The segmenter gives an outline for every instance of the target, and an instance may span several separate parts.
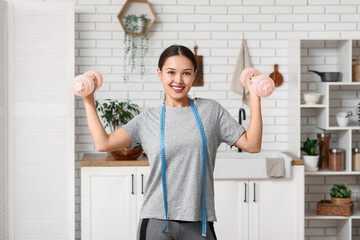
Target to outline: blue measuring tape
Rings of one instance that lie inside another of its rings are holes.
[[[202,221],[202,236],[206,237],[206,163],[207,147],[206,138],[202,123],[200,117],[194,104],[188,96],[188,99],[190,104],[196,120],[201,134],[203,146],[203,195],[202,212],[203,216]],[[162,107],[161,120],[161,129],[160,144],[161,150],[162,172],[162,179],[164,199],[165,212],[166,216],[166,223],[163,233],[167,228],[167,222],[168,204],[167,200],[166,181],[166,173],[165,152],[164,137],[165,117],[165,113],[166,109],[165,104],[165,100]]]

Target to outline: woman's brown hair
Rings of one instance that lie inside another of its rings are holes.
[[[196,59],[192,51],[188,48],[184,46],[180,45],[171,45],[163,51],[159,59],[158,66],[159,69],[162,70],[162,68],[167,59],[168,58],[172,56],[176,56],[178,55],[187,57],[192,62],[194,67],[194,72],[197,68],[197,64]]]

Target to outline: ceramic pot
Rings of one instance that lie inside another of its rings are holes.
[[[321,96],[323,96],[323,94],[317,93],[302,93],[304,102],[306,103],[304,104],[317,104]]]
[[[319,155],[305,155],[303,156],[305,163],[305,169],[316,169],[318,165],[319,157]]]
[[[336,114],[336,118],[337,122],[340,127],[344,127],[348,125],[349,121],[349,117],[346,118],[345,116],[347,115],[347,112],[340,112]]]

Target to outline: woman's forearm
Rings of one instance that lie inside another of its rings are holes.
[[[246,131],[247,133],[248,146],[256,152],[258,152],[261,150],[262,136],[262,126],[261,103],[261,98],[252,92],[250,90],[250,123]]]
[[[93,95],[91,93],[91,95],[84,97],[83,100],[85,106],[88,126],[96,148],[99,151],[106,151],[106,144],[108,140],[108,135],[103,127],[103,126],[98,116]]]

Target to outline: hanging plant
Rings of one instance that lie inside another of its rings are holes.
[[[123,79],[125,83],[128,78],[128,70],[127,66],[130,66],[130,72],[133,72],[136,68],[136,54],[139,47],[140,49],[140,57],[141,61],[140,66],[140,73],[142,78],[145,72],[145,68],[144,59],[149,48],[148,44],[149,40],[148,35],[149,30],[148,28],[148,24],[151,20],[147,18],[145,14],[138,16],[134,14],[130,14],[125,17],[124,45],[125,52],[124,57],[124,72]],[[140,44],[138,47],[138,36],[140,36]]]

